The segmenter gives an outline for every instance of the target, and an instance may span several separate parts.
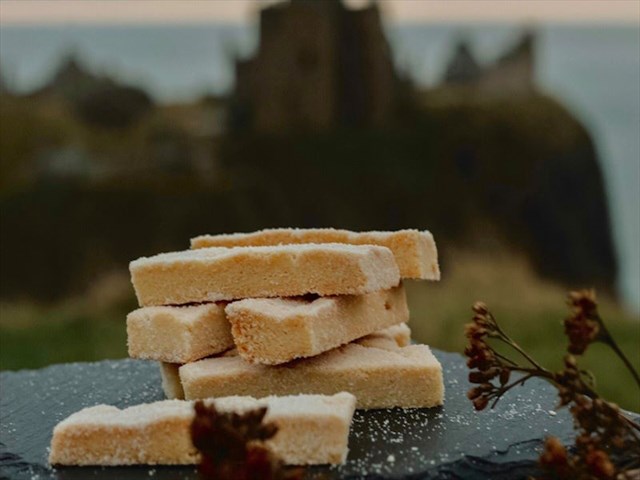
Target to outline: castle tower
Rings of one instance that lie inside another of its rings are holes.
[[[481,89],[499,92],[506,94],[526,94],[532,92],[535,88],[535,35],[533,31],[529,30],[525,30],[510,49],[508,49],[484,75],[480,84]]]
[[[481,69],[472,53],[469,43],[466,39],[460,39],[455,48],[454,54],[447,66],[444,77],[444,82],[452,84],[465,84],[477,81],[481,73]]]
[[[260,13],[259,47],[254,57],[236,64],[236,88],[234,94],[236,116],[244,126],[260,132],[279,132],[295,130],[320,131],[343,125],[378,125],[387,121],[393,110],[396,80],[390,50],[383,33],[379,9],[373,4],[359,10],[347,10],[341,0],[293,0],[265,7]]]
[[[477,64],[471,53],[469,45],[465,42],[459,42],[452,58],[448,64],[443,83],[465,85],[484,95],[497,96],[527,95],[535,90],[535,35],[533,31],[527,29],[519,38],[512,47],[508,49],[492,64],[483,67]]]

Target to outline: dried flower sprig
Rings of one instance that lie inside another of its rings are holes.
[[[600,342],[610,346],[627,367],[640,386],[638,374],[611,335],[598,313],[595,294],[592,290],[569,293],[570,316],[564,320],[565,332],[569,338],[568,353],[564,360],[564,368],[555,374],[541,365],[504,332],[485,304],[477,302],[473,307],[474,315],[472,323],[465,326],[465,333],[470,343],[465,350],[469,372],[469,381],[477,385],[470,389],[467,395],[477,410],[483,410],[491,403],[492,409],[506,392],[534,377],[541,378],[553,384],[559,390],[560,406],[568,406],[574,420],[577,432],[576,443],[571,453],[554,437],[548,438],[539,462],[547,473],[557,478],[598,479],[629,478],[640,471],[640,425],[624,415],[616,405],[601,398],[594,389],[593,376],[588,372],[580,369],[574,355],[582,355],[591,343]],[[494,349],[493,342],[505,344],[520,355],[525,362],[519,363]],[[513,372],[519,375],[514,381],[509,382]]]
[[[553,380],[553,373],[544,368],[504,332],[485,304],[478,301],[473,307],[474,314],[473,322],[465,326],[465,334],[469,340],[469,344],[463,353],[468,357],[467,366],[472,370],[469,375],[469,382],[479,385],[469,390],[467,395],[477,410],[484,410],[491,402],[491,409],[506,392],[516,386],[523,384],[532,377],[541,377]],[[519,365],[513,360],[497,351],[488,340],[493,340],[506,344],[519,353],[526,361],[528,365]],[[525,374],[509,384],[512,372],[517,372]],[[494,379],[498,379],[498,384],[492,383]]]
[[[195,416],[190,429],[192,442],[201,454],[199,470],[203,478],[219,480],[249,480],[258,478],[268,480],[300,480],[304,472],[300,469],[286,470],[281,461],[262,443],[277,434],[276,424],[262,422],[268,409],[264,408],[254,409],[241,414],[235,413],[219,412],[213,404],[207,405],[200,400],[194,404]]]
[[[598,312],[595,290],[583,290],[569,293],[568,301],[571,311],[570,316],[564,320],[565,333],[569,339],[568,352],[575,355],[582,355],[591,343],[599,342],[608,345],[626,366],[636,382],[640,387],[640,376],[608,330]]]
[[[547,439],[544,451],[540,459],[541,466],[547,471],[561,478],[568,477],[563,472],[570,472],[569,478],[590,478],[605,479],[614,478],[635,468],[640,468],[640,445],[639,426],[621,412],[618,406],[597,396],[590,385],[584,383],[583,375],[579,371],[575,357],[568,354],[565,358],[565,368],[556,374],[561,406],[568,406],[573,417],[577,433],[574,449],[571,454],[553,437]]]

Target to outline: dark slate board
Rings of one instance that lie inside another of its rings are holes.
[[[347,464],[339,467],[316,467],[309,470],[309,478],[412,478],[479,479],[524,478],[535,472],[537,458],[545,435],[554,435],[567,442],[573,438],[572,421],[566,410],[555,411],[557,398],[554,390],[544,382],[533,380],[511,392],[500,402],[495,411],[475,412],[465,395],[469,387],[466,367],[461,355],[435,351],[444,368],[446,388],[446,402],[443,408],[405,410],[397,409],[356,412],[349,441],[350,451]],[[123,407],[162,399],[159,371],[155,362],[124,360],[56,365],[39,370],[0,373],[0,477],[14,479],[175,479],[194,479],[198,477],[193,467],[69,467],[52,470],[46,462],[53,425],[79,409],[101,403]]]

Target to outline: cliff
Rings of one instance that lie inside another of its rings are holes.
[[[391,131],[344,131],[324,136],[254,137],[229,138],[222,153],[236,192],[249,210],[256,212],[256,223],[261,225],[331,225],[360,229],[430,228],[443,245],[477,246],[497,238],[510,249],[523,252],[541,274],[571,285],[598,285],[612,289],[616,275],[616,265],[603,180],[592,139],[582,124],[564,107],[552,98],[537,94],[511,98],[478,96],[475,91],[452,87],[430,92],[422,99],[423,107]]]
[[[425,102],[435,138],[439,138],[434,156],[451,177],[448,189],[450,202],[457,203],[462,210],[461,217],[467,225],[477,225],[472,233],[482,235],[483,224],[493,224],[509,243],[526,252],[534,265],[543,275],[574,285],[598,284],[611,288],[615,281],[617,268],[611,232],[611,225],[603,177],[592,138],[580,121],[561,104],[552,98],[538,94],[520,98],[485,101],[482,97],[468,96],[456,89],[443,89],[429,94]]]

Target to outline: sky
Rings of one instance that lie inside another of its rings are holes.
[[[260,4],[269,3],[275,0],[0,0],[0,24],[53,24],[96,23],[109,24],[132,23],[189,23],[220,22],[243,23],[250,20],[255,14]],[[395,22],[543,22],[595,23],[625,23],[640,24],[640,0],[379,0],[388,20]],[[345,0],[355,6],[365,4],[370,0]]]

